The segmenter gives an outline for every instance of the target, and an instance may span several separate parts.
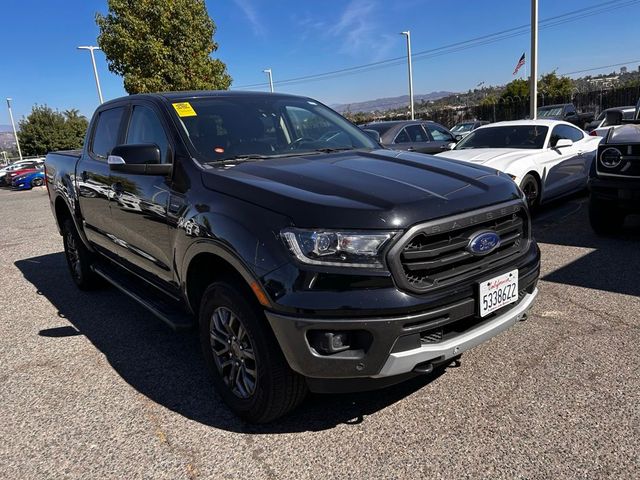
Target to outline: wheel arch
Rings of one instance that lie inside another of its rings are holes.
[[[211,283],[221,280],[225,280],[240,286],[245,294],[254,299],[263,306],[267,307],[271,305],[271,301],[263,289],[255,274],[239,259],[225,248],[212,242],[200,242],[189,249],[185,258],[182,276],[183,292],[185,298],[191,311],[197,316],[204,291]]]

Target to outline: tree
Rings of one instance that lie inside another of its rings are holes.
[[[571,96],[573,91],[574,85],[572,80],[567,77],[558,77],[555,72],[551,72],[542,76],[538,83],[538,91],[548,97],[564,97]]]
[[[207,12],[204,0],[108,0],[109,13],[105,16],[97,13],[96,20],[100,30],[98,44],[106,55],[109,70],[123,77],[125,90],[130,94],[147,92],[213,89],[227,90],[232,82],[223,62],[209,56],[219,47],[213,40],[215,25]]]
[[[20,127],[18,135],[23,155],[43,155],[50,151],[82,148],[84,138],[88,125],[87,119],[79,114],[77,109],[68,110],[63,113],[56,111],[45,105],[34,105],[30,114],[19,122]]]
[[[516,79],[506,85],[504,90],[501,96],[502,98],[513,97],[511,98],[518,97],[523,98],[529,96],[529,81],[522,79]]]

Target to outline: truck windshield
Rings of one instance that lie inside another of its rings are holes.
[[[537,115],[539,118],[550,117],[561,117],[563,108],[561,107],[552,107],[550,108],[539,108],[537,111]]]
[[[455,150],[478,148],[505,148],[528,149],[542,149],[548,132],[548,127],[535,125],[518,125],[516,126],[507,126],[485,127],[474,131],[456,145]]]
[[[350,149],[372,149],[380,147],[368,135],[339,115],[326,107],[310,99],[275,95],[253,96],[226,96],[193,98],[172,101],[176,117],[183,126],[194,147],[207,163],[245,157],[261,158],[294,155],[321,151],[325,152]]]
[[[454,126],[451,130],[451,132],[455,133],[466,132],[470,131],[473,129],[474,123],[472,122],[470,123],[461,123]]]

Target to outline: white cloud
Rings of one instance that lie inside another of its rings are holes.
[[[259,17],[259,16],[253,3],[249,0],[233,0],[239,9],[240,8],[251,25],[252,28],[255,35],[261,36],[265,36],[266,30],[264,24]]]
[[[367,0],[351,0],[332,26],[328,28],[327,33],[334,37],[340,38],[342,45],[339,52],[360,57],[364,56],[377,60],[385,57],[390,50],[394,48],[396,38],[381,27],[379,22],[385,18],[380,9],[379,1]]]

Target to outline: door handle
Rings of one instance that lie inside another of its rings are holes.
[[[124,187],[123,186],[120,182],[116,182],[115,184],[114,182],[111,186],[112,191],[117,195],[121,195],[124,191]]]
[[[415,151],[415,147],[408,147],[407,150],[408,151],[412,152]]]

